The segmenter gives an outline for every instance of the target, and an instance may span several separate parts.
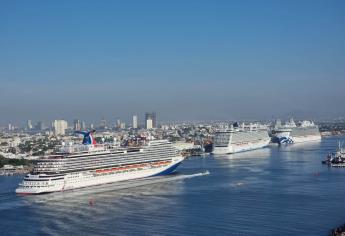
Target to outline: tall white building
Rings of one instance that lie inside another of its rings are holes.
[[[133,116],[133,120],[132,127],[135,129],[139,128],[138,127],[138,119],[137,115],[135,115]]]
[[[146,112],[145,115],[145,123],[147,126],[148,120],[152,120],[148,123],[152,123],[152,125],[150,127],[146,126],[146,129],[150,129],[155,128],[157,127],[157,123],[156,114],[155,112]]]
[[[75,131],[80,130],[81,130],[81,124],[80,120],[76,119],[74,121],[74,129]]]
[[[147,119],[146,122],[146,129],[152,129],[153,127],[153,120],[151,119]]]
[[[33,128],[32,121],[31,120],[27,120],[27,129],[30,130]]]
[[[120,127],[121,129],[125,129],[126,127],[126,123],[122,122],[124,123],[121,123]]]
[[[54,122],[52,124],[55,136],[56,135],[65,135],[65,131],[68,127],[68,125],[67,121],[63,120],[54,120]]]
[[[120,129],[121,127],[121,120],[119,119],[117,119],[116,124],[116,128]]]

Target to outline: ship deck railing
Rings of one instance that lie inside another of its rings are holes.
[[[103,152],[109,149],[109,145],[103,144],[95,144],[89,145],[79,144],[76,144],[72,145],[66,145],[60,146],[58,147],[56,152],[55,155],[60,156],[58,155],[75,154],[81,153],[98,152]]]
[[[88,153],[107,152],[121,151],[125,152],[126,151],[130,152],[133,150],[139,150],[145,147],[150,146],[158,145],[163,143],[167,143],[167,140],[155,140],[147,143],[136,146],[122,147],[118,145],[114,145],[113,143],[95,144],[87,145],[81,144],[65,145],[59,146],[58,145],[57,150],[54,154],[49,157],[52,158],[58,158],[63,157],[67,155],[75,154]]]

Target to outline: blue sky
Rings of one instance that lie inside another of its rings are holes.
[[[1,123],[22,122],[27,119],[38,120],[48,120],[58,118],[72,119],[76,118],[94,121],[104,117],[111,121],[117,118],[128,119],[133,113],[142,117],[145,111],[156,111],[160,120],[260,119],[302,114],[311,118],[345,115],[344,103],[345,95],[345,1],[293,1],[253,1],[214,1],[208,0],[168,1],[16,1],[0,1],[0,78],[2,90],[0,94]]]

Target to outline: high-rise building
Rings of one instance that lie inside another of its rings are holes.
[[[125,129],[126,127],[126,123],[122,122],[124,123],[121,123],[120,127],[121,129]]]
[[[80,120],[76,119],[74,121],[74,130],[77,131],[81,130],[82,126],[81,128],[81,124]]]
[[[148,124],[152,124],[152,127],[151,128],[156,128],[157,126],[156,113],[154,112],[148,113],[150,112],[146,112],[145,115],[145,119],[146,129],[150,129],[148,126]],[[152,120],[150,121],[148,123],[148,120]]]
[[[30,130],[33,128],[32,121],[31,120],[27,120],[27,129]]]
[[[65,135],[65,131],[68,127],[68,125],[67,121],[63,120],[54,120],[54,122],[52,124],[55,136],[56,135]]]
[[[137,115],[134,115],[133,118],[132,127],[135,129],[139,128],[138,127],[138,119]]]
[[[35,128],[37,128],[35,129],[41,131],[44,130],[45,126],[44,128],[44,123],[42,121],[38,121]]]
[[[121,120],[119,119],[117,119],[116,126],[116,128],[120,129],[121,127]]]
[[[152,129],[153,127],[153,120],[149,118],[149,119],[146,120],[146,129]]]
[[[81,123],[81,128],[82,130],[86,130],[86,124],[83,120]]]

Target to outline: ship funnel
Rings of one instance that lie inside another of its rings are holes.
[[[93,132],[94,134],[96,130],[91,130],[93,131],[75,131],[75,133],[80,134],[84,136],[82,144],[86,145],[97,144],[97,143],[94,137],[93,136]]]

